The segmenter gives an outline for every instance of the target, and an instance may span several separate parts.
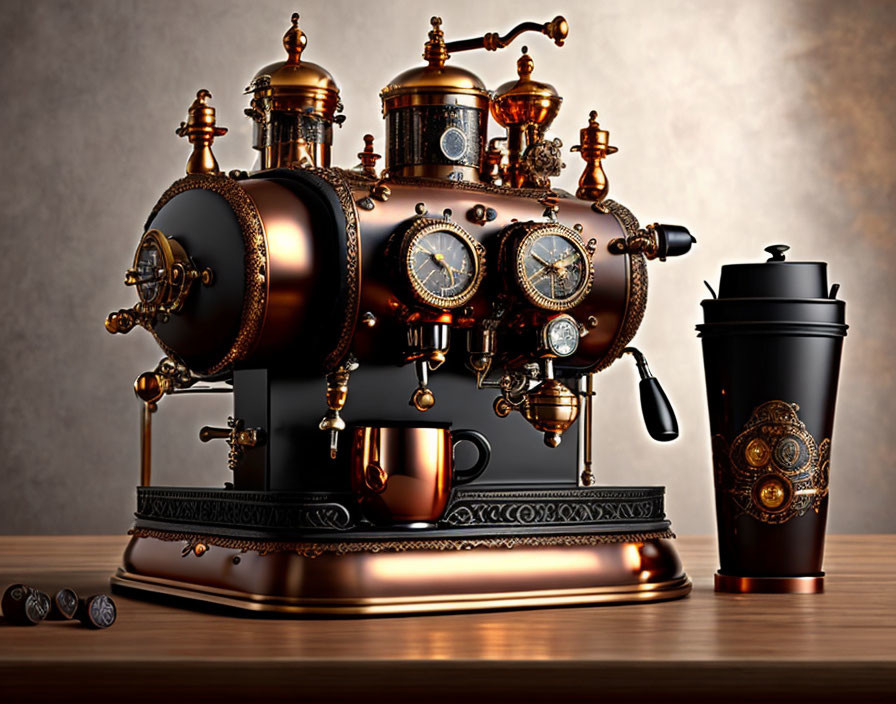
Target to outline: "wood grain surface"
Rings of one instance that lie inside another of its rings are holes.
[[[0,701],[241,702],[282,701],[446,702],[471,701],[557,702],[600,701],[893,701],[896,696],[896,536],[840,536],[828,538],[826,592],[821,595],[719,595],[712,591],[712,575],[717,563],[714,540],[708,536],[679,538],[680,553],[696,587],[689,598],[674,602],[620,606],[336,620],[317,618],[282,620],[194,610],[118,596],[119,620],[113,628],[95,633],[71,623],[48,622],[27,629],[0,622]],[[0,536],[0,589],[17,580],[49,591],[64,585],[84,594],[105,592],[126,541],[121,537],[24,537]]]

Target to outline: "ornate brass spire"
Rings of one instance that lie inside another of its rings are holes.
[[[227,128],[216,126],[215,109],[207,104],[208,99],[212,97],[210,92],[204,88],[197,92],[196,97],[188,111],[188,118],[186,122],[181,122],[175,133],[181,137],[187,137],[189,142],[193,145],[193,151],[186,165],[186,171],[187,175],[200,174],[219,174],[220,170],[211,148],[215,137],[222,136],[228,132]]]
[[[283,44],[288,56],[287,65],[299,65],[302,53],[307,44],[307,37],[298,26],[300,17],[299,13],[293,13],[291,17],[292,26],[284,35],[283,40]]]
[[[586,163],[586,167],[580,179],[576,197],[583,200],[589,200],[599,204],[608,194],[609,184],[601,163],[604,158],[618,151],[617,147],[609,145],[609,132],[601,129],[597,120],[598,112],[593,109],[589,115],[589,121],[587,126],[580,130],[580,144],[572,147],[571,152],[580,152]]]

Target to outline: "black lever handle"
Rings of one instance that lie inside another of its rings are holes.
[[[642,413],[647,431],[653,439],[662,442],[674,440],[679,436],[679,430],[677,420],[670,402],[658,380],[652,374],[648,366],[645,356],[637,348],[629,347],[624,349],[622,354],[629,353],[634,357],[641,379],[639,386]]]
[[[696,243],[696,239],[686,228],[681,226],[656,223],[653,227],[657,234],[657,255],[662,262],[668,257],[680,256],[690,251],[692,245]]]

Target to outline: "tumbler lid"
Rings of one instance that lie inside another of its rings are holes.
[[[764,248],[771,256],[765,263],[750,263],[726,265],[722,267],[719,292],[719,299],[734,298],[754,298],[825,299],[829,297],[827,281],[827,265],[823,262],[797,262],[785,260],[785,253],[791,248],[784,244],[776,244]]]

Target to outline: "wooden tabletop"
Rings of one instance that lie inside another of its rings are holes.
[[[896,536],[829,536],[826,559],[826,592],[821,595],[722,595],[712,592],[712,574],[718,562],[712,537],[685,537],[677,540],[683,561],[694,582],[694,593],[685,600],[657,604],[341,620],[319,619],[279,620],[197,611],[117,596],[119,622],[106,631],[90,631],[71,623],[46,622],[30,629],[0,622],[0,701],[216,702],[239,701],[469,702],[478,700],[528,702],[729,700],[733,701],[896,701]],[[116,567],[126,540],[121,537],[26,537],[0,536],[0,589],[10,582],[25,582],[48,591],[67,585],[84,594],[108,591],[108,579]]]

